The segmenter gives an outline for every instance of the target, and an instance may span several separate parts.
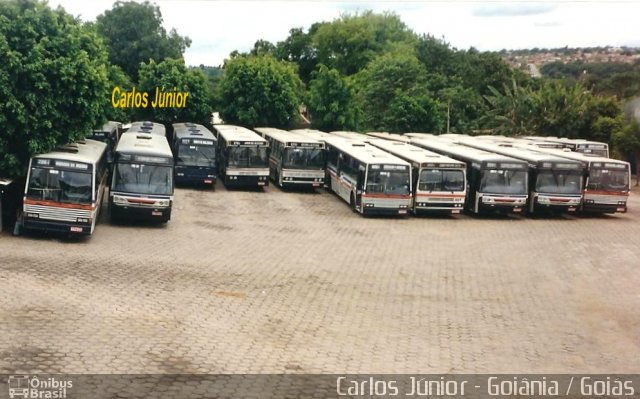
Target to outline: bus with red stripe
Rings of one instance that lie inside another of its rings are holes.
[[[33,156],[30,161],[24,193],[22,227],[27,231],[44,231],[76,235],[91,235],[94,231],[108,182],[109,169],[106,143],[88,139],[63,146],[49,153]]]
[[[414,196],[411,207],[414,214],[423,213],[459,213],[463,210],[466,193],[466,163],[454,159],[404,142],[386,140],[381,138],[369,137],[367,142],[410,163],[412,168],[412,185],[414,189]]]
[[[401,215],[406,215],[412,202],[411,168],[409,163],[376,147],[359,140],[351,140],[340,137],[324,137],[327,150],[327,163],[326,170],[331,190],[350,205],[354,210],[362,214]]]

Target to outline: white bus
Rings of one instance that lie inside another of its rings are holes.
[[[36,230],[75,234],[89,235],[93,233],[100,211],[108,179],[109,170],[106,143],[87,139],[64,146],[46,154],[37,155],[31,158],[25,188],[23,206],[23,226],[27,231]]]
[[[173,201],[174,183],[174,161],[171,149],[165,137],[160,135],[141,133],[130,130],[123,134],[117,146],[110,192],[110,208],[112,221],[128,219],[138,219],[156,221],[164,223],[170,220]]]
[[[466,193],[466,163],[454,159],[407,143],[373,138],[369,138],[368,143],[400,158],[410,163],[412,168],[412,185],[414,189],[413,202],[411,208],[414,213],[428,212],[449,213],[459,213],[463,210]]]
[[[538,142],[540,146],[544,146],[539,143],[551,143],[559,145],[563,148],[567,148],[572,151],[585,154],[585,155],[609,158],[609,148],[607,143],[587,140],[583,139],[574,139],[562,137],[529,136],[531,137],[524,137],[525,140],[532,140]]]
[[[311,138],[303,137],[297,134],[278,129],[262,127],[254,129],[269,141],[269,166],[271,179],[281,187],[286,186],[297,186],[320,187],[323,183],[325,176],[325,142]]]
[[[412,138],[410,143],[434,152],[442,154],[465,163],[467,167],[466,179],[467,184],[465,205],[466,209],[474,213],[491,212],[522,212],[527,202],[528,195],[527,162],[510,157],[501,155],[455,143],[450,140],[424,136],[407,136]]]
[[[564,211],[573,212],[577,210],[582,201],[583,164],[578,161],[564,158],[556,155],[538,152],[536,147],[524,145],[518,146],[518,142],[495,142],[469,137],[461,137],[459,141],[464,145],[526,161],[528,165],[529,190],[528,209],[530,213],[541,211]]]
[[[406,215],[411,204],[412,199],[411,170],[409,163],[403,160],[362,141],[357,141],[336,137],[324,139],[327,147],[327,173],[329,177],[331,190],[352,206],[354,210],[362,214]]]
[[[627,212],[627,202],[630,191],[630,166],[628,162],[607,158],[588,155],[578,152],[541,148],[536,150],[542,152],[555,155],[562,158],[578,161],[583,164],[583,198],[581,206],[581,210],[586,212],[605,213]]]
[[[230,125],[215,125],[214,130],[218,140],[218,169],[224,184],[228,186],[254,186],[259,187],[268,186],[269,169],[268,158],[268,141],[251,130],[242,127]]]

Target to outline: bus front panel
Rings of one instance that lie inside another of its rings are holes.
[[[451,169],[436,167],[428,167],[420,169],[418,178],[414,203],[414,212],[419,213],[433,212],[440,213],[460,213],[464,206],[465,196],[465,173],[464,169]]]
[[[475,200],[473,206],[473,211],[477,213],[482,212],[521,212],[526,204],[528,196],[527,191],[527,180],[528,176],[525,164],[497,164],[494,166],[488,166],[479,171],[479,179],[476,184]]]
[[[361,198],[361,212],[364,214],[403,215],[407,214],[409,208],[412,200],[411,193],[411,186],[410,169],[408,165],[372,164],[367,167],[366,183]]]
[[[539,167],[534,171],[535,175],[535,180],[532,184],[529,202],[529,212],[535,212],[541,210],[556,210],[573,212],[577,210],[582,200],[582,168],[578,163],[574,166],[570,164],[565,166],[556,164],[554,167]]]
[[[110,195],[110,207],[112,219],[122,219],[129,218],[165,222],[170,220],[173,200],[173,180],[174,170],[171,158],[132,156],[134,157],[121,156],[115,164]]]
[[[599,164],[590,168],[583,196],[583,201],[582,210],[587,212],[614,213],[619,212],[624,214],[627,210],[627,202],[629,194],[630,171],[628,165],[613,163],[606,163],[603,165]]]
[[[194,184],[215,185],[217,172],[216,161],[216,147],[215,142],[210,140],[183,139],[177,144],[176,151],[175,178],[177,184]]]
[[[309,145],[307,146],[298,146],[285,148],[282,158],[282,166],[281,185],[293,185],[298,186],[305,185],[313,187],[317,187],[321,186],[325,175],[324,167],[325,159],[325,153],[320,145],[314,146]]]
[[[248,146],[230,146],[225,149],[224,172],[224,183],[228,186],[250,186],[259,187],[268,186],[269,168],[266,146],[259,146],[252,145]]]

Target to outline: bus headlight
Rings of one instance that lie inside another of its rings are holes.
[[[405,209],[409,206],[405,205],[400,205],[399,208],[401,209]]]
[[[87,218],[77,218],[77,223],[86,223],[86,224],[90,223],[91,219]]]
[[[170,200],[166,199],[165,200],[161,200],[156,202],[156,205],[162,207],[168,207],[170,204]]]
[[[127,204],[128,202],[126,199],[126,198],[120,196],[114,195],[113,198],[113,203],[118,204]]]

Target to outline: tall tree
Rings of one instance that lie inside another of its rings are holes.
[[[295,65],[287,62],[277,60],[270,56],[239,56],[226,62],[219,86],[220,112],[222,118],[229,123],[252,126],[261,126],[287,127],[298,118],[303,85],[296,73]]]
[[[179,59],[192,42],[189,38],[180,36],[173,28],[168,34],[162,25],[163,21],[159,6],[151,5],[148,1],[141,3],[131,1],[125,2],[119,1],[114,4],[112,9],[106,11],[97,17],[95,26],[98,32],[104,39],[109,51],[109,61],[114,64],[120,66],[135,82],[138,77],[138,72],[141,63],[146,62],[152,59],[158,62],[168,58]]]
[[[312,126],[317,129],[329,131],[336,130],[354,130],[358,129],[360,113],[355,100],[355,91],[352,84],[335,69],[330,69],[321,64],[318,71],[314,73],[314,77],[310,84],[308,106],[310,112],[312,117]]]
[[[53,10],[44,2],[33,0],[11,0],[0,2],[0,52],[3,56],[0,65],[0,164],[1,172],[13,175],[24,174],[26,164],[32,154],[50,151],[56,146],[82,138],[103,119],[109,96],[107,72],[107,52],[102,42],[93,31],[82,26],[77,20],[60,8]]]
[[[187,68],[182,59],[167,59],[159,63],[152,60],[141,66],[139,87],[141,91],[149,92],[149,106],[140,110],[138,114],[141,118],[153,120],[167,125],[178,122],[193,122],[205,125],[209,124],[211,116],[211,109],[206,76],[200,70]],[[154,98],[157,89],[167,92],[177,92],[188,93],[184,107],[153,107],[151,102]]]

